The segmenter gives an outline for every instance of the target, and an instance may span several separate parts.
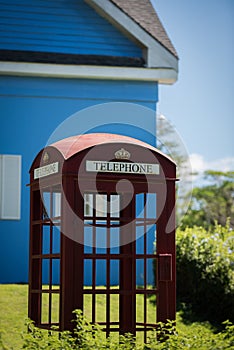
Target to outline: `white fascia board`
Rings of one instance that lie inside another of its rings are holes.
[[[83,79],[116,80],[150,81],[162,84],[173,84],[177,79],[177,74],[176,70],[169,68],[145,68],[123,67],[119,67],[84,65],[69,65],[53,64],[16,62],[0,62],[0,75],[27,76],[34,76],[47,77]]]
[[[149,34],[139,25],[116,6],[108,0],[86,0],[84,1],[94,8],[102,15],[118,26],[122,28],[144,46],[147,48],[147,67],[152,68],[157,68],[164,67],[173,69],[178,73],[178,59],[169,51],[155,39]]]

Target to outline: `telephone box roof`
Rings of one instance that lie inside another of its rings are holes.
[[[60,152],[64,158],[66,160],[70,158],[77,153],[82,151],[85,149],[95,146],[103,144],[114,143],[127,143],[139,146],[146,148],[163,155],[165,157],[169,160],[174,163],[174,161],[169,157],[164,155],[161,151],[154,147],[144,142],[137,139],[131,137],[114,134],[104,133],[93,133],[89,134],[85,134],[73,136],[63,139],[54,143],[48,146],[56,148]]]

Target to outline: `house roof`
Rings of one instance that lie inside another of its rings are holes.
[[[109,0],[114,4],[127,15],[132,19],[146,31],[155,39],[159,42],[177,58],[178,58],[177,53],[162,24],[155,10],[152,5],[150,0]]]
[[[142,57],[115,56],[105,55],[81,54],[49,52],[3,49],[0,50],[0,73],[9,75],[14,74],[33,76],[68,77],[95,79],[106,79],[156,81],[165,84],[172,84],[177,80],[178,70],[178,55],[165,30],[154,8],[149,0],[83,0],[90,6],[100,15],[119,29],[122,33],[135,42],[139,44],[142,49]],[[93,70],[89,69],[92,65]]]

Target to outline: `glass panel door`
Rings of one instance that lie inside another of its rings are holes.
[[[33,198],[32,209],[33,215],[31,223],[31,239],[32,245],[30,258],[31,262],[30,273],[30,285],[29,298],[31,318],[36,321],[36,324],[48,329],[53,325],[59,325],[59,310],[60,288],[60,271],[61,249],[61,234],[60,230],[61,218],[61,192],[59,186],[51,186],[41,190],[33,191]],[[36,304],[35,312],[33,309]]]
[[[151,330],[152,326],[156,324],[156,299],[157,295],[156,270],[157,272],[156,266],[157,262],[156,255],[157,248],[156,244],[157,236],[156,230],[157,210],[156,206],[157,196],[155,193],[136,193],[135,208],[136,252],[136,298],[138,307],[136,313],[136,326],[139,331],[137,334],[137,338],[142,337],[140,334],[143,330],[143,339],[145,343],[147,339],[147,332]]]
[[[91,322],[97,322],[102,325],[107,335],[111,332],[115,332],[123,334],[127,332],[136,333],[141,333],[146,342],[147,333],[156,324],[156,297],[157,293],[156,276],[156,221],[157,217],[156,194],[152,193],[140,193],[135,195],[124,193],[120,195],[115,193],[87,193],[84,196],[84,287],[83,291],[84,313]],[[117,314],[113,314],[113,301],[118,307]],[[139,305],[137,310],[135,304]]]
[[[119,255],[120,229],[120,195],[113,193],[87,193],[84,194],[84,285],[83,294],[84,310],[85,314],[91,322],[98,322],[108,334],[112,331],[117,331],[117,327],[120,323],[115,319],[113,322],[113,301],[119,288]]]

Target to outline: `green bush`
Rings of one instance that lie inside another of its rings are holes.
[[[212,336],[208,333],[204,331],[204,327],[195,325],[194,330],[191,336],[191,334],[176,333],[174,327],[170,328],[169,335],[168,334],[168,325],[166,326],[166,330],[165,334],[168,338],[163,341],[157,340],[158,332],[150,338],[148,344],[141,348],[143,350],[173,350],[171,349],[180,350],[192,349],[195,350],[213,350],[234,349],[234,327],[231,323],[227,322],[225,324],[225,330],[216,334],[212,334]]]
[[[159,322],[157,330],[150,333],[148,339],[147,344],[143,344],[137,343],[135,339],[130,333],[119,337],[115,336],[106,338],[104,333],[98,325],[93,325],[84,318],[80,310],[75,310],[75,325],[73,333],[67,331],[63,332],[59,332],[55,330],[49,332],[35,327],[32,321],[28,320],[27,325],[28,332],[23,334],[23,344],[22,349],[37,350],[76,350],[80,349],[85,350],[99,350],[103,349],[116,350],[169,350],[174,349],[183,350],[187,349],[200,350],[213,350],[234,349],[234,327],[229,321],[225,322],[225,330],[216,334],[210,333],[206,328],[201,325],[193,324],[191,332],[181,333],[177,333],[174,324],[171,322],[165,325]],[[0,337],[0,349],[10,350],[4,346]]]
[[[200,227],[188,228],[183,231],[178,229],[177,232],[177,301],[191,305],[193,310],[207,320],[221,323],[227,319],[234,322],[234,231],[230,230],[228,223],[225,227],[217,225],[210,232]]]
[[[38,350],[38,349],[55,350],[70,350],[74,349],[91,350],[99,350],[103,349],[116,350],[155,350],[178,349],[211,350],[217,350],[230,349],[234,347],[234,327],[230,322],[226,322],[224,331],[216,334],[211,334],[205,331],[204,327],[195,326],[195,332],[188,334],[178,334],[172,321],[165,325],[160,322],[156,331],[152,331],[148,338],[147,344],[138,344],[135,339],[131,334],[126,334],[125,336],[105,338],[105,335],[98,325],[91,325],[82,315],[81,310],[75,310],[75,317],[76,315],[74,333],[66,332],[59,333],[55,331],[50,333],[40,330],[34,326],[32,322],[27,323],[31,333],[25,334],[23,349]]]
[[[74,331],[72,332],[67,331],[59,332],[55,329],[52,331],[48,332],[35,327],[32,321],[28,320],[27,325],[28,332],[23,336],[24,340],[23,349],[27,349],[34,350],[38,349],[51,350],[70,350],[74,349],[91,350],[107,349],[114,350],[126,350],[137,349],[135,339],[129,333],[124,336],[116,337],[110,337],[106,338],[104,333],[98,324],[90,324],[80,310],[75,310]]]

